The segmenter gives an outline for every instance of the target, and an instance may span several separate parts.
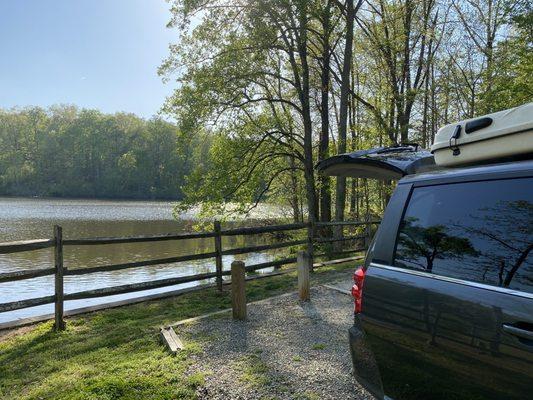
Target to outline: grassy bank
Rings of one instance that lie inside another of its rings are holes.
[[[169,356],[159,341],[158,328],[165,324],[230,307],[230,297],[228,292],[219,293],[212,288],[178,297],[117,308],[67,319],[67,331],[59,333],[51,332],[52,322],[1,334],[0,339],[0,399],[184,399],[195,398],[195,389],[204,382],[202,375],[183,376],[188,364],[188,355],[200,349],[196,343],[187,343],[185,350],[176,357]],[[248,301],[257,300],[297,289],[295,273],[285,275],[272,277],[249,282],[247,286]],[[353,269],[354,262],[321,268],[312,275],[313,284],[322,283],[345,277],[347,270]]]

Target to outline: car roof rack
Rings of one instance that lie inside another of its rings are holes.
[[[478,117],[461,121],[442,127],[436,134],[434,143],[431,147],[431,151],[435,156],[435,162],[439,165],[445,167],[457,167],[471,165],[483,165],[509,161],[515,161],[529,159],[533,159],[533,102],[517,107]]]

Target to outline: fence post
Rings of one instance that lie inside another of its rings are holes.
[[[244,262],[240,261],[233,261],[231,265],[231,291],[232,307],[233,319],[240,320],[245,320],[247,311],[246,310],[246,303],[245,280],[245,266]]]
[[[370,222],[367,221],[364,232],[364,245],[366,250],[368,250],[370,246],[370,243],[372,239],[372,235],[371,226]]]
[[[316,235],[316,226],[312,220],[309,220],[308,224],[307,241],[308,239],[307,248],[307,253],[309,257],[310,261],[310,271],[313,271],[313,255],[314,251],[313,244],[314,238]]]
[[[54,227],[54,247],[55,269],[55,318],[54,331],[61,331],[65,329],[65,323],[63,319],[64,309],[64,279],[63,256],[63,249],[62,228],[56,224]]]
[[[215,235],[214,238],[215,249],[216,257],[215,255],[216,267],[216,282],[218,290],[222,292],[223,284],[222,286],[223,281],[222,276],[223,267],[222,256],[222,246],[221,227],[221,223],[217,219],[214,223],[214,231]]]
[[[300,251],[297,256],[297,266],[298,286],[299,298],[303,301],[309,301],[310,297],[310,270],[312,263],[311,259],[308,253],[304,251]]]

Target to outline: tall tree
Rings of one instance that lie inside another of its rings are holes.
[[[338,153],[345,153],[346,149],[348,122],[348,115],[349,93],[351,85],[351,75],[354,34],[354,25],[356,14],[362,3],[362,0],[358,1],[357,5],[354,5],[354,0],[346,0],[341,13],[345,14],[346,22],[346,32],[344,46],[342,66],[340,77],[339,121],[338,134]],[[346,200],[346,177],[338,177],[336,184],[336,196],[335,219],[342,222],[344,219]],[[342,236],[342,226],[337,226],[337,236]]]
[[[513,103],[511,94],[520,89],[506,82],[507,77],[517,77],[516,82],[526,82],[529,44],[525,30],[506,29],[513,25],[494,15],[518,15],[506,9],[514,0],[455,0],[451,3],[428,0],[262,0],[256,3],[248,0],[205,2],[194,0],[174,0],[172,4],[173,19],[170,24],[180,31],[180,43],[171,47],[171,54],[161,67],[161,72],[168,80],[176,78],[179,86],[166,103],[165,110],[177,118],[182,132],[189,138],[202,134],[214,141],[207,160],[189,180],[187,195],[190,205],[209,200],[209,205],[236,202],[249,207],[264,199],[290,205],[294,219],[307,212],[311,221],[331,219],[331,198],[335,194],[335,219],[343,219],[347,200],[345,179],[339,179],[332,188],[327,177],[314,177],[313,164],[337,152],[416,141],[429,146],[440,125],[481,112],[483,104],[501,108]],[[391,185],[366,180],[352,183],[349,199],[351,212],[362,211],[368,215],[380,213],[387,202]],[[486,50],[472,42],[477,34],[492,36],[490,90],[486,90],[488,81],[483,68]],[[491,10],[471,12],[470,8],[490,1]],[[529,85],[523,85],[518,98],[526,99]],[[479,26],[490,26],[490,35],[485,35]],[[489,95],[502,101],[488,101]],[[522,51],[512,53],[511,46]],[[470,33],[463,25],[469,23]],[[500,97],[495,93],[510,93]]]
[[[320,16],[321,28],[322,59],[320,76],[321,80],[320,92],[321,96],[320,106],[321,126],[319,141],[318,161],[326,159],[329,155],[330,117],[330,105],[329,100],[331,75],[330,77],[331,52],[332,54],[331,41],[332,28],[331,20],[332,16],[331,7],[331,0],[326,0],[323,10]],[[326,176],[319,177],[320,195],[320,220],[326,222],[331,220],[331,195],[330,178]]]
[[[318,204],[315,186],[311,92],[311,77],[309,53],[310,41],[308,37],[311,24],[311,4],[309,0],[288,1],[265,0],[258,2],[222,2],[215,5],[177,0],[173,9],[175,13],[174,26],[182,26],[182,47],[176,47],[161,68],[161,73],[170,77],[178,68],[181,73],[179,77],[182,86],[168,102],[166,109],[176,115],[184,131],[194,134],[196,129],[216,122],[215,131],[226,131],[231,136],[239,137],[246,146],[238,159],[239,163],[227,171],[234,177],[219,190],[228,195],[223,198],[257,204],[280,175],[296,169],[303,171],[309,219],[315,221],[318,217]],[[240,190],[252,183],[258,172],[262,171],[267,185],[258,192]],[[186,23],[193,14],[203,16],[195,29],[191,31]],[[293,159],[297,163],[286,165],[286,159]]]
[[[431,63],[438,48],[436,29],[439,13],[434,0],[424,0],[418,3],[411,0],[395,0],[391,1],[379,0],[376,4],[370,3],[371,19],[358,19],[358,23],[365,36],[373,48],[373,54],[378,61],[377,66],[385,71],[389,95],[388,119],[383,117],[383,121],[389,121],[386,128],[390,141],[395,144],[408,142],[411,117],[415,102],[427,76],[428,70],[426,66]]]

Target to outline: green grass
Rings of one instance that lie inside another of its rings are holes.
[[[243,356],[236,366],[240,373],[241,374],[238,378],[240,381],[252,387],[259,387],[267,385],[270,381],[268,374],[268,367],[257,354]]]
[[[311,391],[308,391],[302,394],[297,397],[298,400],[319,400],[320,398],[321,397],[317,394]]]
[[[170,356],[159,341],[159,327],[180,320],[231,307],[228,290],[220,294],[213,288],[177,297],[106,310],[67,319],[67,330],[60,333],[53,333],[51,322],[41,323],[24,332],[0,340],[0,399],[67,399],[71,400],[144,399],[194,399],[197,386],[203,385],[204,375],[186,376],[185,372],[190,364],[190,355],[201,350],[201,341],[210,338],[198,338],[196,342],[189,340],[185,342],[186,348],[175,357]],[[247,282],[248,302],[296,290],[296,275],[293,273]],[[354,262],[323,268],[312,274],[313,284],[325,282],[339,277],[339,272],[353,268]],[[253,362],[243,373],[252,378],[250,383],[261,381],[262,372]]]

